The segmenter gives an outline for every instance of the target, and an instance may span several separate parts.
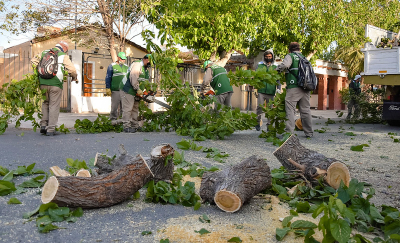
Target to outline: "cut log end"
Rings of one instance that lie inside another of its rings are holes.
[[[41,199],[43,204],[46,204],[52,201],[58,191],[59,183],[56,177],[54,176],[53,176],[48,179],[43,187],[42,192]]]
[[[240,197],[236,194],[231,192],[222,190],[223,191],[220,191],[215,194],[214,201],[218,207],[222,210],[226,212],[235,212],[241,208],[242,204]]]
[[[347,166],[342,163],[338,162],[333,162],[329,167],[327,171],[327,175],[326,175],[325,179],[328,184],[335,189],[338,189],[341,181],[347,186],[349,186],[350,178],[350,174],[348,169]]]
[[[50,167],[51,172],[56,176],[71,176],[70,173],[62,169],[57,166],[54,166]]]
[[[91,175],[89,171],[85,169],[82,169],[80,170],[76,173],[77,178],[78,177],[91,177]]]

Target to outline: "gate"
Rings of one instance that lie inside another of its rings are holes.
[[[82,75],[83,79],[82,86],[83,96],[91,97],[94,96],[103,96],[106,92],[106,88],[105,79],[107,71],[108,66],[112,63],[111,55],[100,54],[94,53],[90,53],[82,52]],[[131,63],[138,60],[143,59],[129,56],[128,55],[125,64],[130,68]]]
[[[105,94],[106,90],[105,81],[106,74],[108,65],[112,63],[111,55],[100,54],[94,53],[90,53],[82,52],[82,86],[83,96],[89,97],[96,96],[103,96],[100,94]]]

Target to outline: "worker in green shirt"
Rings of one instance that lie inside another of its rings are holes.
[[[258,125],[255,127],[257,131],[260,131],[261,127],[260,123],[261,119],[261,115],[263,111],[262,108],[264,105],[264,101],[268,105],[269,101],[274,99],[275,93],[277,92],[281,93],[281,85],[279,80],[277,80],[277,85],[271,84],[264,82],[265,86],[257,91],[257,113]],[[263,61],[259,62],[256,70],[261,69],[265,69],[265,71],[274,70],[275,70],[277,66],[273,64],[275,60],[273,51],[274,50],[270,49],[264,52],[264,54]],[[270,124],[268,120],[267,125]]]
[[[124,84],[128,78],[129,67],[125,64],[126,56],[124,52],[119,52],[117,62],[111,63],[107,69],[107,72],[105,80],[106,84],[106,89],[109,96],[111,92],[111,105],[110,120],[118,120],[118,107],[121,107],[121,91]]]
[[[209,60],[203,63],[203,67],[205,71],[205,76],[204,74],[201,90],[202,94],[203,93],[207,85],[211,85],[215,92],[217,102],[223,105],[231,107],[231,98],[233,93],[233,89],[228,78],[226,69],[215,64]]]
[[[298,105],[302,124],[304,132],[307,138],[313,137],[312,123],[312,119],[310,105],[310,91],[305,90],[298,85],[299,62],[300,58],[296,55],[302,55],[300,49],[300,44],[296,42],[291,42],[288,47],[289,51],[289,54],[287,54],[281,64],[278,65],[276,70],[279,72],[285,71],[286,86],[285,108],[287,121],[285,131],[293,134],[295,126],[295,121],[294,117],[295,115],[296,105]]]

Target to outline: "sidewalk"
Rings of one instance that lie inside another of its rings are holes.
[[[77,119],[82,119],[80,120],[87,119],[93,121],[97,118],[98,114],[99,113],[80,113],[82,114],[74,113],[60,113],[58,122],[58,126],[64,124],[65,127],[70,129],[75,127],[74,126],[75,122]],[[333,119],[338,118],[338,117],[335,110],[311,110],[312,117],[315,118],[327,119],[328,118]],[[32,129],[32,125],[31,122],[22,122],[20,128],[31,129]],[[10,125],[14,127],[16,122],[12,122]],[[299,115],[298,111],[295,115]],[[347,114],[347,111],[342,111]],[[40,122],[39,118],[37,122]],[[254,112],[256,111],[252,111],[250,112]]]

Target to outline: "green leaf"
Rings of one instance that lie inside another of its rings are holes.
[[[138,191],[134,193],[133,198],[135,199],[139,199],[140,197],[140,192]]]
[[[297,220],[292,223],[290,227],[293,229],[312,229],[317,228],[317,225],[309,221],[303,220]]]
[[[71,213],[71,216],[78,217],[82,217],[83,215],[83,211],[81,207],[79,207]]]
[[[337,219],[339,220],[331,220],[330,223],[330,229],[332,233],[332,236],[340,243],[347,243],[350,238],[351,230],[350,226],[349,225],[346,221],[342,219]]]
[[[39,206],[34,210],[23,214],[23,218],[26,219],[28,219],[32,216],[38,213],[39,211],[40,206]]]
[[[73,159],[71,158],[67,158],[66,161],[69,166],[73,167],[74,165],[75,164]]]
[[[55,230],[59,228],[59,227],[50,223],[48,224],[47,224],[44,226],[39,226],[39,232],[43,233],[47,233],[53,230]]]
[[[44,226],[53,222],[49,216],[50,215],[44,215],[44,216],[37,218],[36,221],[37,227]]]
[[[143,235],[149,235],[153,233],[150,231],[143,231],[142,230],[141,235],[145,236]]]
[[[2,181],[11,181],[12,180],[14,175],[14,171],[12,170],[13,171],[9,171],[2,179]]]
[[[239,242],[239,243],[243,241],[238,237],[233,237],[226,242]]]
[[[203,223],[210,223],[211,222],[207,215],[205,214],[203,214],[203,215],[199,217],[199,221]]]
[[[363,148],[365,146],[361,145],[356,145],[358,146],[351,146],[350,150],[351,149],[353,151],[364,151]]]
[[[14,183],[9,181],[0,180],[0,196],[4,196],[9,194],[16,190]]]
[[[7,168],[0,166],[0,176],[5,176],[9,171]]]
[[[288,227],[286,227],[282,229],[278,228],[276,228],[276,239],[279,241],[281,241],[287,234],[291,229]]]
[[[306,201],[302,202],[299,202],[296,207],[297,210],[295,210],[299,213],[308,213],[310,208],[310,204]]]
[[[71,210],[67,207],[61,207],[57,208],[48,208],[49,216],[53,222],[60,222],[64,221],[65,218],[69,217],[70,211]]]
[[[176,143],[178,148],[180,149],[187,150],[190,148],[190,141],[184,139],[183,138],[180,142]]]
[[[201,235],[211,233],[211,232],[203,228],[198,231],[195,230],[194,232],[199,233]]]
[[[44,183],[44,181],[39,181],[43,179],[44,179],[44,175],[41,175],[26,181],[20,184],[19,187],[26,188],[35,188],[42,187],[42,186]]]
[[[346,132],[345,135],[350,136],[355,136],[357,135],[352,132]]]
[[[170,243],[169,239],[160,239],[160,243]]]
[[[8,202],[8,204],[22,204],[17,198],[13,197],[14,198],[10,198]]]
[[[286,217],[285,217],[282,222],[282,226],[284,227],[288,227],[290,226],[290,222],[293,218],[295,216],[291,215]]]
[[[26,169],[27,172],[31,172],[35,166],[35,163],[33,163],[29,165]]]

